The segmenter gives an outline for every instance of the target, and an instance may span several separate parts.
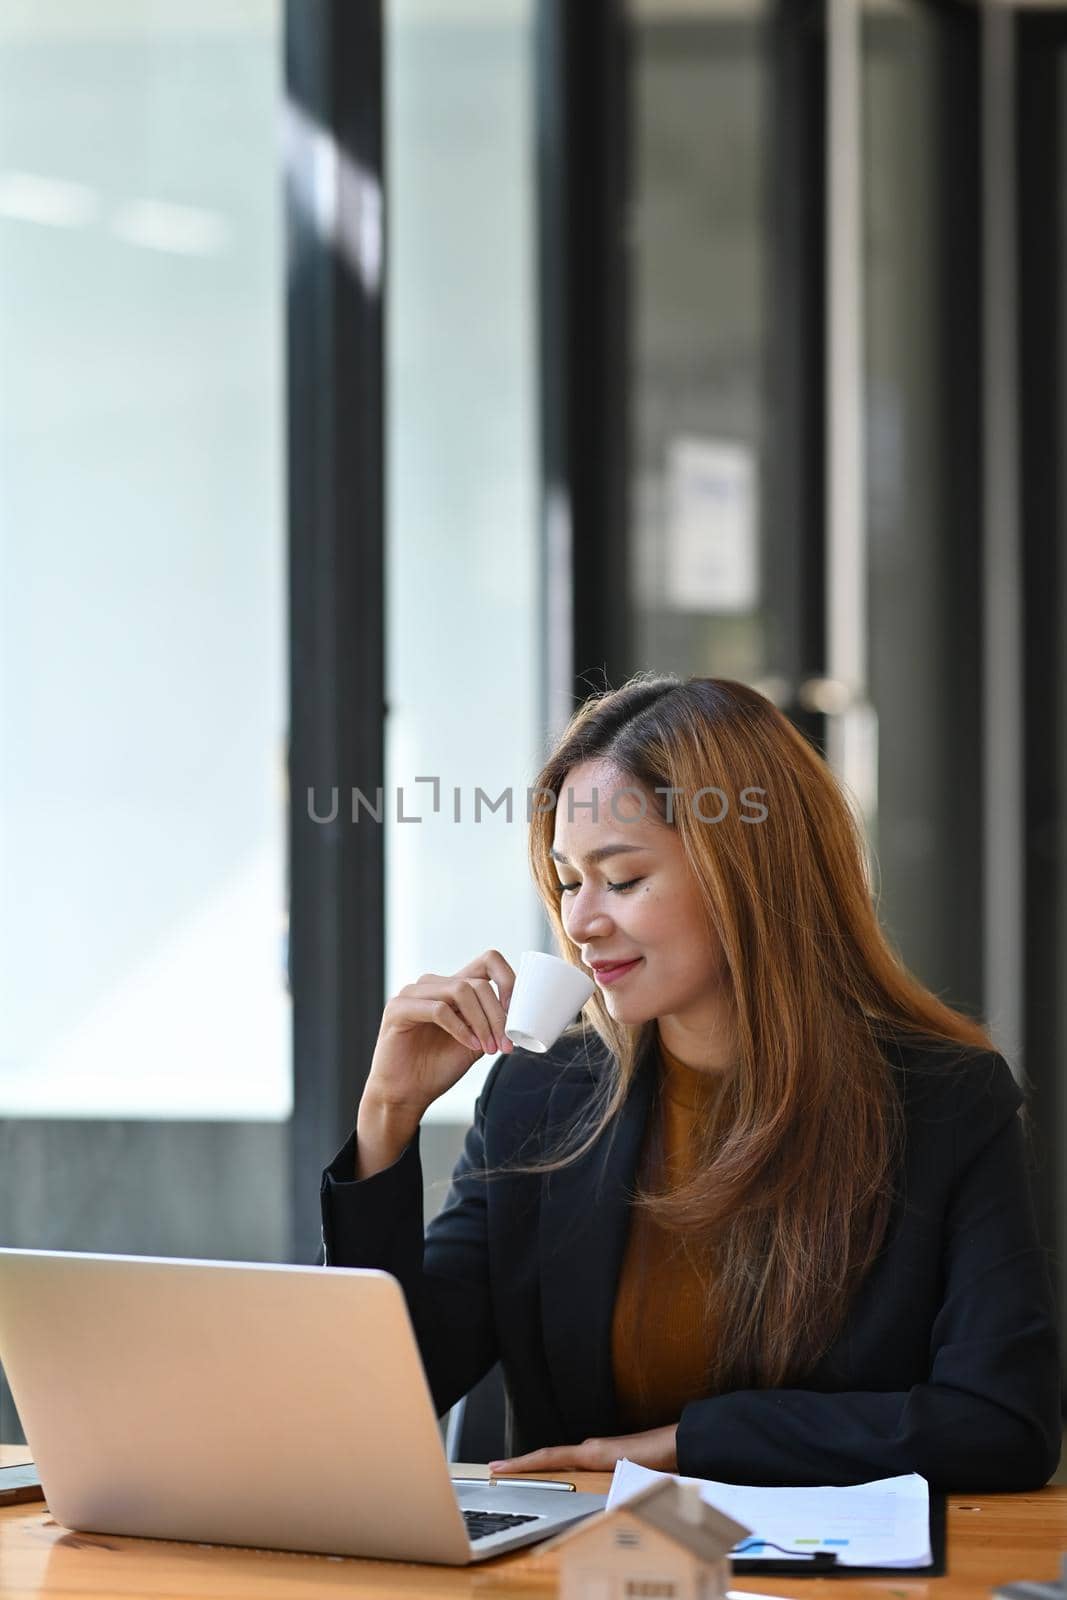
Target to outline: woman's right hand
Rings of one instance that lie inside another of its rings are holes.
[[[514,970],[498,951],[489,949],[451,977],[428,973],[387,1001],[357,1120],[363,1168],[362,1146],[373,1143],[377,1146],[408,1143],[427,1107],[462,1077],[480,1056],[513,1048],[502,1032],[515,980]],[[490,978],[496,982],[500,997],[492,988]],[[386,1128],[395,1130],[390,1139]]]

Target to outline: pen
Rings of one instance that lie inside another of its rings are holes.
[[[575,1492],[574,1483],[557,1480],[529,1479],[506,1476],[499,1476],[486,1479],[477,1479],[461,1477],[455,1477],[451,1480],[455,1485],[480,1487],[489,1486],[507,1486]]]

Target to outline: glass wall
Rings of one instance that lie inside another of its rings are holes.
[[[672,4],[657,0],[629,0],[632,145],[630,241],[631,355],[631,523],[635,665],[642,668],[759,680],[774,664],[777,643],[764,582],[765,565],[774,560],[761,507],[760,483],[766,432],[768,99],[770,87],[770,4],[759,0],[724,7],[719,0]]]
[[[280,0],[185,0],[145,8],[112,0],[8,0],[0,11],[0,839],[0,1114],[23,1117],[286,1118],[291,1104],[289,1009],[284,981],[285,617],[282,488],[280,192],[277,175]]]
[[[279,26],[275,3],[138,8],[35,2],[5,6],[0,24],[0,522],[4,623],[0,631],[3,883],[0,1104],[16,1115],[285,1117],[291,1097],[283,948],[284,595],[280,479],[279,203],[274,164]]]
[[[492,945],[515,966],[523,949],[541,943],[541,917],[526,865],[526,795],[542,751],[536,263],[536,155],[534,121],[534,0],[389,0],[386,6],[387,364],[387,992],[394,993],[426,972],[451,973]],[[431,1108],[429,1120],[467,1124],[487,1067],[482,1063]]]
[[[953,39],[951,20],[916,0],[875,0],[862,6],[860,43],[864,441],[869,691],[878,729],[876,810],[868,817],[876,847],[881,918],[912,970],[951,1003],[981,1010],[981,614],[979,600],[981,489],[979,450],[977,128],[967,125],[977,63],[965,37]],[[970,77],[970,94],[953,101],[957,81]]]

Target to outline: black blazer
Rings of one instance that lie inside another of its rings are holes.
[[[857,1292],[841,1335],[799,1388],[733,1391],[696,1398],[683,1409],[677,1436],[678,1470],[684,1474],[749,1484],[844,1484],[916,1470],[937,1487],[967,1491],[1036,1489],[1054,1472],[1060,1452],[1060,1377],[1052,1295],[1044,1253],[1038,1244],[1028,1183],[1018,1087],[1000,1056],[970,1051],[962,1062],[915,1046],[886,1048],[904,1106],[905,1144],[886,1244]],[[641,1068],[617,1121],[582,1160],[550,1175],[478,1176],[479,1169],[541,1158],[574,1126],[609,1058],[602,1044],[565,1036],[546,1056],[517,1051],[497,1059],[484,1086],[446,1204],[423,1235],[423,1181],[416,1137],[393,1166],[360,1183],[354,1180],[354,1134],[322,1176],[325,1264],[384,1268],[403,1285],[436,1406],[442,1414],[500,1359],[510,1399],[518,1451],[619,1434],[611,1365],[611,1319],[626,1236],[632,1183],[650,1105],[655,1063]]]

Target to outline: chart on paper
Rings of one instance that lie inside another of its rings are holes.
[[[840,1565],[912,1568],[931,1564],[928,1485],[920,1475],[910,1474],[847,1487],[811,1487],[793,1488],[746,1486],[682,1477],[675,1480],[695,1487],[706,1502],[753,1530],[731,1554],[733,1561],[802,1558],[819,1553],[833,1554]],[[655,1481],[672,1475],[655,1472],[624,1459],[617,1463],[607,1503],[609,1510]]]

